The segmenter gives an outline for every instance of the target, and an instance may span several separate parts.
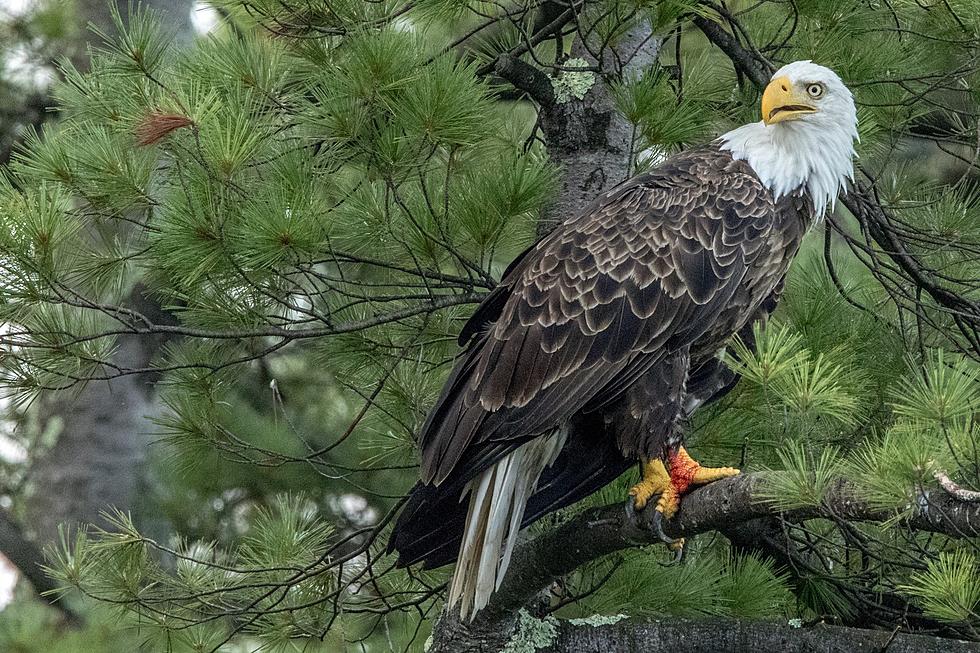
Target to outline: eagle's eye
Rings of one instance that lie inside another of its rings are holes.
[[[824,86],[819,83],[811,83],[806,87],[806,91],[810,97],[816,99],[822,96],[824,92]]]

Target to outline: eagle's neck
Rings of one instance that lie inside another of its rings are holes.
[[[733,158],[746,161],[778,200],[804,186],[813,203],[816,218],[822,217],[827,207],[833,209],[838,193],[853,176],[854,141],[858,138],[855,119],[841,122],[826,120],[799,120],[768,125],[762,122],[747,124],[720,136],[721,149],[731,152]]]

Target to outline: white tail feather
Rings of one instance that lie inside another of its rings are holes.
[[[449,593],[450,606],[460,603],[460,619],[472,619],[478,611],[486,607],[493,592],[498,589],[509,564],[528,500],[535,490],[541,473],[552,464],[565,443],[566,433],[563,429],[546,436],[537,438],[519,447],[467,484],[459,500],[469,495],[469,507],[459,554]]]

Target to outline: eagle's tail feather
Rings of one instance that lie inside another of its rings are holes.
[[[539,478],[544,469],[553,463],[564,444],[566,436],[564,430],[529,441],[506,456],[467,484],[460,500],[469,495],[469,506],[457,563],[450,587],[449,602],[451,606],[459,603],[461,620],[470,620],[488,604],[491,594],[499,587],[508,566],[517,538],[527,502],[535,490]]]

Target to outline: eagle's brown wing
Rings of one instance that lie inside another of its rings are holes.
[[[421,432],[422,482],[439,484],[450,476],[471,478],[527,440],[550,431],[576,413],[611,402],[666,353],[694,342],[730,304],[772,228],[774,209],[771,196],[748,167],[714,148],[702,148],[677,156],[653,172],[638,177],[598,198],[580,217],[562,225],[521,257],[464,329],[461,339],[469,339],[469,348],[460,359]]]

